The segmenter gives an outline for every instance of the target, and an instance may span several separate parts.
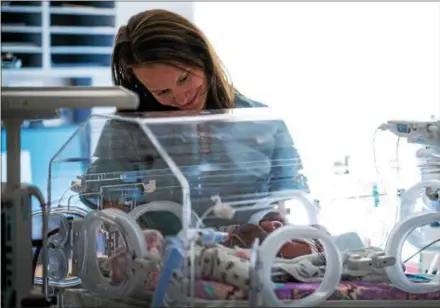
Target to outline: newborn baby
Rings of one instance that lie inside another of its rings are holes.
[[[257,237],[260,241],[260,244],[273,231],[287,224],[286,221],[279,212],[269,212],[261,219],[258,225],[252,224],[246,224],[238,227],[232,231],[230,240],[222,244],[225,246],[232,248],[236,247],[245,248],[250,248]],[[308,242],[304,240],[291,240],[283,245],[278,254],[278,257],[288,259],[292,259],[300,256],[307,255],[317,252],[323,252],[322,245],[317,241]],[[315,226],[313,227],[323,228],[319,226]]]

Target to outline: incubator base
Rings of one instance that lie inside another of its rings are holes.
[[[145,298],[126,298],[119,300],[110,300],[94,297],[85,290],[81,289],[71,289],[64,292],[63,297],[63,307],[107,307],[112,307],[116,308],[125,307],[137,307],[142,308],[151,306],[151,299]],[[396,307],[422,307],[427,308],[434,307],[439,308],[439,299],[434,299],[432,300],[330,300],[319,306],[327,308],[338,307],[377,307],[381,308]],[[200,299],[195,301],[195,307],[249,307],[249,302],[246,300],[227,301],[223,300],[204,300]],[[287,304],[293,301],[283,301]]]

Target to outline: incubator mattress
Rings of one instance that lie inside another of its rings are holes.
[[[349,281],[351,282],[342,282],[328,300],[440,300],[440,291],[426,294],[410,294],[389,286],[387,283],[379,283],[357,282]],[[198,281],[196,284],[196,297],[200,299],[211,300],[234,300],[246,299],[246,294],[236,288],[222,283],[207,281]],[[310,295],[319,285],[319,283],[277,283],[275,291],[280,299],[286,300],[293,299],[299,299]]]
[[[245,281],[247,277],[241,277],[238,273],[244,274],[246,270],[239,272],[240,265],[246,264],[249,256],[241,256],[240,252],[246,251],[237,248],[232,251],[225,246],[206,247],[196,246],[196,277],[195,294],[196,300],[210,302],[219,301],[224,302],[246,302],[247,296],[246,287],[240,287],[240,281]],[[345,272],[345,276],[351,277],[350,280],[342,278],[343,280],[328,300],[333,301],[362,301],[383,300],[394,301],[398,300],[427,301],[432,300],[436,301],[440,300],[440,291],[427,294],[409,294],[391,286],[389,282],[372,282],[365,279],[362,281],[357,277]],[[281,300],[293,300],[306,297],[315,291],[321,282],[309,282],[305,279],[293,279],[289,275],[290,281],[279,282],[275,284],[275,292]],[[126,272],[124,264],[128,257],[122,252],[114,255],[108,259],[103,258],[100,263],[105,276],[111,277],[117,281],[121,281],[125,278],[121,275]],[[156,255],[158,259],[163,258],[159,248],[163,246],[163,239],[159,231],[153,230],[143,230],[148,250],[151,255]],[[138,296],[134,296],[133,299],[148,301],[152,294],[158,281],[158,272],[149,272],[145,288]],[[310,254],[310,252],[303,252],[304,256],[312,263],[317,260],[321,262],[321,253]],[[376,269],[375,274],[379,276],[380,281],[384,281],[386,277],[381,277]],[[417,282],[419,278],[412,277],[413,282]],[[294,271],[288,271],[293,275]],[[362,278],[368,278],[367,274]],[[288,269],[286,264],[283,268]]]
[[[323,307],[406,307],[437,307],[440,299],[440,292],[435,292],[428,294],[410,294],[391,287],[385,283],[351,282],[342,282],[324,305]],[[248,307],[247,297],[245,293],[232,286],[217,282],[207,281],[196,281],[196,303],[197,307]],[[126,298],[119,300],[110,300],[103,298],[93,297],[84,290],[80,289],[72,289],[65,292],[64,302],[67,307],[95,307],[99,306],[114,307],[120,307],[128,305],[131,307],[150,307],[152,294],[145,294],[141,297]],[[276,292],[279,298],[288,301],[302,298],[307,296],[313,292],[317,287],[318,283],[286,283],[276,285]]]

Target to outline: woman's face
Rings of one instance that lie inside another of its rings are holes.
[[[133,72],[137,78],[152,94],[161,105],[176,107],[183,110],[189,110],[200,111],[205,107],[207,96],[207,86],[205,73],[201,70],[163,64],[153,64],[145,66],[133,68]]]

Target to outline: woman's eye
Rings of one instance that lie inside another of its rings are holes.
[[[170,91],[168,90],[163,90],[165,91],[158,92],[157,95],[160,96],[168,93]]]
[[[187,80],[189,75],[190,74],[186,73],[180,78],[179,82],[183,82]]]

